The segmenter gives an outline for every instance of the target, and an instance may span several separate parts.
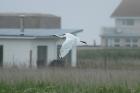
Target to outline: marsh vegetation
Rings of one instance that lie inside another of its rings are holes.
[[[0,69],[0,93],[139,93],[140,91],[140,78],[139,80],[140,74],[140,55],[139,51],[140,49],[108,49],[102,50],[98,49],[100,50],[78,50],[78,67],[76,68],[64,67],[49,67],[42,69],[22,69],[16,68]]]
[[[115,49],[111,48],[113,49],[86,49],[78,50],[78,67],[85,68],[95,68],[112,69],[140,69],[140,48],[119,48]]]

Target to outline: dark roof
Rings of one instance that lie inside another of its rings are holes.
[[[118,7],[116,9],[111,16],[112,17],[140,17],[140,0],[122,0],[122,1]]]

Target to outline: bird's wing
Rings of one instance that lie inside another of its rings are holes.
[[[62,45],[62,47],[60,49],[60,55],[58,55],[62,58],[67,55],[72,48],[73,44],[72,46],[72,41],[66,38],[66,39]]]
[[[64,35],[66,38],[66,40],[64,41],[60,50],[60,56],[59,54],[60,58],[66,57],[65,56],[70,52],[68,51],[72,50],[72,47],[77,45],[77,41],[78,41],[76,36],[73,35],[69,33],[67,33]]]
[[[62,58],[63,58],[69,53],[70,49],[66,48],[68,49],[62,49],[61,48],[59,57]]]

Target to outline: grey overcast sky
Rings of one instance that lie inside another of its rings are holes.
[[[47,13],[56,15],[62,17],[62,28],[67,29],[84,29],[84,32],[79,34],[78,36],[83,40],[87,41],[89,44],[93,44],[93,40],[96,40],[98,45],[99,43],[100,45],[100,38],[101,28],[104,26],[111,27],[109,26],[114,26],[114,20],[110,18],[110,15],[119,4],[121,0],[0,0],[0,12],[24,12]]]

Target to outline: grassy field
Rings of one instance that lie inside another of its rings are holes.
[[[78,50],[78,67],[83,68],[99,68],[108,69],[106,68],[111,69],[140,69],[140,50],[139,48],[133,49],[125,48],[127,49],[96,49],[96,50],[94,49],[90,49]]]
[[[0,70],[0,93],[139,93],[140,91],[140,78],[139,80],[140,74],[140,70],[111,70],[91,69],[78,69],[54,68],[49,68],[47,69],[37,69],[39,70],[31,69],[6,69]]]
[[[139,80],[140,74],[140,49],[115,49],[91,50],[87,49],[89,50],[78,50],[78,67],[76,68],[59,68],[51,67],[53,68],[48,67],[45,69],[17,69],[19,68],[0,69],[0,93],[140,93],[140,78]]]

